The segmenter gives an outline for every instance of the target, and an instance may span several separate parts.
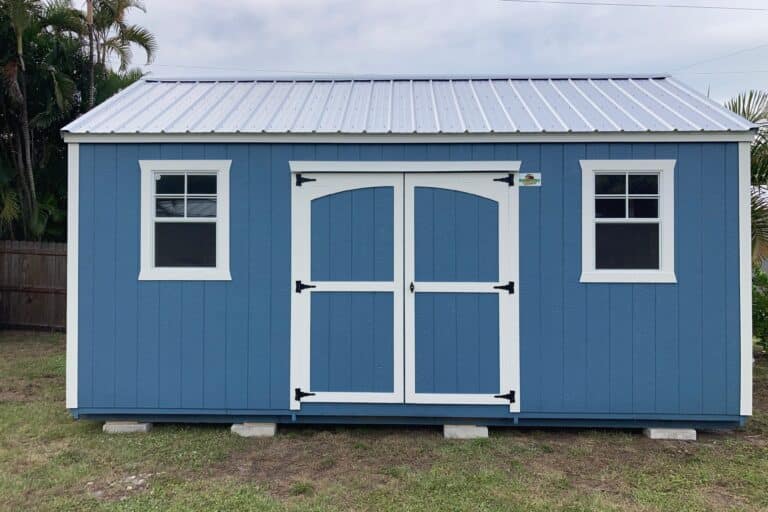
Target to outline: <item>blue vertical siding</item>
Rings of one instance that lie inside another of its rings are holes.
[[[736,144],[709,143],[660,144],[301,144],[196,144],[80,145],[79,377],[79,407],[88,410],[287,411],[289,403],[290,307],[290,180],[289,159],[364,160],[427,160],[520,159],[523,171],[542,172],[543,187],[520,189],[520,415],[701,417],[739,414],[738,163]],[[583,284],[578,281],[581,265],[581,175],[579,159],[675,158],[676,284]],[[139,169],[137,159],[231,158],[231,282],[139,282]],[[469,366],[461,371],[468,381],[444,385],[463,390],[479,386],[483,371]],[[394,414],[418,413],[424,406],[401,407]],[[472,365],[472,358],[460,353],[456,365]],[[501,409],[477,408],[478,414],[497,414]]]

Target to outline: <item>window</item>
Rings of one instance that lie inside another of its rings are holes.
[[[230,161],[207,160],[179,161],[160,160],[156,161],[140,161],[142,189],[141,212],[141,263],[140,280],[229,280],[229,182],[228,178]]]
[[[582,160],[582,282],[676,282],[674,271],[674,160]]]

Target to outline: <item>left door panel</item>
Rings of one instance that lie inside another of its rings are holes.
[[[403,401],[403,312],[402,307],[403,281],[402,255],[403,231],[403,176],[399,174],[322,173],[313,175],[305,174],[292,184],[292,268],[291,409],[299,409],[302,402],[350,402],[383,403]]]

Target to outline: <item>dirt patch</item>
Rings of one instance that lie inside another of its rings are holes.
[[[442,436],[434,429],[336,429],[326,430],[298,427],[281,427],[281,434],[275,438],[259,440],[255,439],[246,450],[236,453],[226,463],[226,467],[231,469],[243,479],[263,483],[273,495],[282,496],[304,494],[304,485],[309,482],[315,490],[338,484],[350,485],[371,489],[379,487],[398,477],[402,471],[421,470],[430,467],[434,459],[433,447],[442,441]]]
[[[122,501],[127,499],[136,494],[146,491],[149,487],[149,480],[155,474],[151,473],[138,473],[140,474],[128,475],[108,482],[88,481],[85,486],[86,492],[91,496],[98,499],[106,501]]]

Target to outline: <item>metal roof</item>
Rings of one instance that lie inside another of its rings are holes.
[[[453,76],[281,77],[249,79],[240,78],[224,79],[144,78],[63,128],[64,132],[75,134],[238,134],[437,134],[641,132],[720,132],[753,130],[755,126],[709,99],[666,75],[537,76],[533,77],[475,76]]]

